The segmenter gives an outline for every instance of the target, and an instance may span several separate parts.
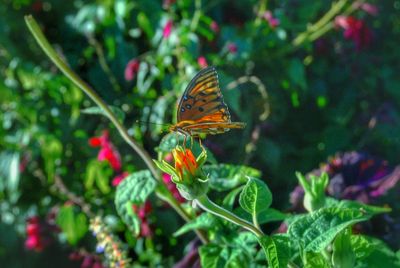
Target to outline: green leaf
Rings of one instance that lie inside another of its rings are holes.
[[[352,235],[351,240],[352,246],[356,255],[357,261],[357,268],[382,267],[400,267],[400,260],[394,251],[393,251],[382,241],[378,239],[366,236],[356,235]]]
[[[132,205],[142,205],[146,200],[148,196],[152,193],[156,186],[156,182],[149,170],[145,170],[137,172],[131,174],[122,181],[117,187],[115,199],[115,203],[117,211],[119,215],[128,227],[133,231],[134,235],[138,235],[140,232],[140,221],[136,214],[133,212]]]
[[[17,201],[20,195],[18,188],[20,179],[20,154],[16,152],[1,152],[0,155],[0,193],[6,190],[8,195],[8,199],[13,203]]]
[[[308,252],[304,255],[306,256],[306,261],[304,267],[305,268],[331,268],[331,266],[323,255],[319,253],[312,252]]]
[[[281,221],[282,221],[289,217],[290,215],[284,213],[272,208],[268,208],[268,209],[262,212],[258,217],[258,222],[261,224],[265,224],[270,222]]]
[[[76,213],[74,206],[68,205],[61,207],[57,215],[56,222],[66,236],[68,242],[72,245],[76,245],[79,241],[86,233],[88,229],[87,220],[85,214],[81,213]]]
[[[257,219],[257,216],[262,212],[268,209],[272,202],[272,195],[267,185],[262,181],[258,179],[250,177],[247,183],[243,189],[240,195],[239,200],[240,206],[252,215],[253,219]]]
[[[268,261],[269,267],[277,268],[286,267],[288,263],[290,255],[289,238],[285,235],[275,235],[273,236],[264,236],[259,238],[259,242],[263,249]]]
[[[144,12],[140,12],[137,16],[137,21],[140,28],[144,31],[148,38],[149,39],[151,40],[154,34],[150,20],[149,20]]]
[[[44,160],[46,173],[49,181],[50,182],[54,181],[54,178],[56,170],[56,164],[61,158],[63,147],[61,142],[55,136],[51,135],[43,135],[38,139],[40,140],[41,150],[42,156]]]
[[[190,231],[199,229],[203,229],[207,230],[216,228],[219,224],[217,219],[212,215],[208,213],[202,213],[202,214],[191,221],[185,224],[178,230],[172,235],[177,236],[179,236],[185,233]]]
[[[81,110],[82,113],[89,114],[98,114],[106,116],[106,114],[103,109],[97,106],[92,106],[94,107],[91,107]],[[117,118],[120,122],[123,122],[125,118],[125,113],[118,107],[109,105],[108,107]]]
[[[306,80],[304,64],[298,59],[292,59],[290,62],[290,64],[288,70],[288,74],[291,80],[294,84],[298,86],[302,89],[306,89],[307,85],[307,81]]]
[[[219,191],[223,191],[230,190],[237,187],[239,185],[243,184],[247,182],[246,176],[259,178],[261,176],[261,172],[253,168],[245,166],[238,166],[226,164],[220,164],[216,165],[206,165],[202,168],[205,174],[209,175],[209,181],[210,185],[209,186],[213,189]]]
[[[306,251],[320,252],[323,250],[332,242],[336,235],[347,227],[359,222],[367,220],[372,216],[358,209],[330,207],[331,208],[324,208],[312,213],[300,217],[289,226],[288,233],[292,239],[298,240],[302,245]]]
[[[218,245],[212,244],[207,244],[205,245],[200,247],[199,251],[201,264],[201,267],[214,268],[221,268],[225,267],[224,262],[225,264],[225,259],[224,261],[223,256],[221,253],[223,249],[223,248]]]
[[[356,201],[348,200],[343,200],[339,202],[338,207],[346,208],[350,208],[357,209],[366,213],[372,216],[379,214],[391,212],[391,208],[385,207],[381,207],[373,206],[361,203]]]
[[[233,208],[234,203],[237,196],[242,190],[244,186],[240,186],[240,187],[234,189],[226,195],[224,199],[223,198],[222,206],[227,209],[232,210]]]
[[[86,168],[85,179],[84,183],[86,188],[88,189],[92,189],[93,187],[94,182],[96,182],[96,185],[103,194],[108,194],[111,190],[109,183],[110,176],[111,176],[113,171],[110,169],[108,163],[104,161],[101,162],[97,160],[91,160],[88,164]]]
[[[337,268],[353,268],[355,264],[356,258],[356,256],[353,250],[351,243],[351,230],[348,228],[338,234],[334,240],[332,247],[333,250],[332,255],[332,262],[334,267]]]

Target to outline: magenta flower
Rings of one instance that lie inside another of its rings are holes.
[[[172,20],[168,20],[164,27],[163,32],[163,36],[165,39],[169,38],[170,35],[172,30],[173,24]]]
[[[177,188],[176,189],[176,184],[172,182],[171,177],[172,176],[166,173],[163,173],[163,180],[165,184],[166,184],[168,189],[173,195],[178,202],[183,203],[187,200],[181,196]]]
[[[25,241],[25,247],[29,250],[33,250],[39,252],[41,251],[51,244],[52,240],[51,233],[54,232],[58,232],[59,228],[55,224],[50,222],[51,220],[49,217],[47,221],[41,220],[38,216],[28,217],[26,221],[26,233],[27,237]]]
[[[139,218],[141,222],[141,228],[140,236],[143,237],[149,237],[153,234],[152,233],[149,222],[148,221],[148,217],[152,210],[151,202],[147,201],[142,205],[140,206],[135,205],[131,205],[133,210]]]
[[[201,68],[204,68],[208,66],[208,64],[205,57],[204,56],[200,56],[197,60],[198,63]]]
[[[116,187],[117,186],[130,174],[128,172],[124,172],[114,177],[112,181],[112,186]]]
[[[129,61],[125,68],[125,73],[124,71],[126,81],[130,81],[134,79],[139,69],[140,64],[139,60],[135,59],[133,59]]]
[[[229,52],[232,54],[236,54],[237,52],[237,46],[236,44],[231,42],[232,43],[228,43],[227,47]]]
[[[109,139],[109,136],[108,131],[103,131],[103,134],[99,137],[94,137],[88,140],[91,147],[100,147],[100,151],[98,153],[97,159],[100,161],[107,161],[114,170],[115,171],[120,171],[122,165],[119,153],[115,148]]]
[[[371,43],[372,39],[372,32],[367,26],[364,21],[355,18],[351,16],[338,16],[335,20],[335,24],[343,29],[344,29],[344,37],[347,39],[352,39],[355,44],[357,51],[367,46]]]
[[[215,33],[218,33],[220,29],[219,30],[219,25],[216,23],[218,22],[212,21],[210,25],[210,29]]]
[[[268,23],[271,28],[276,28],[280,23],[279,19],[278,19],[274,17],[273,16],[271,11],[266,11],[263,15],[263,17]]]

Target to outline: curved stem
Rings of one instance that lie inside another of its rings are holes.
[[[195,200],[198,205],[204,210],[217,216],[225,219],[229,221],[246,229],[251,232],[258,237],[262,237],[264,235],[263,232],[251,223],[241,218],[229,211],[219,206],[213,202],[205,195],[195,199]]]
[[[61,58],[49,43],[34,18],[30,15],[25,17],[25,21],[29,29],[36,40],[45,53],[62,72],[65,75],[76,85],[90,97],[103,111],[117,129],[121,136],[128,144],[140,157],[144,162],[154,177],[159,183],[157,194],[160,198],[170,204],[184,220],[188,221],[192,218],[182,207],[168,190],[161,177],[161,174],[155,166],[149,154],[137,143],[129,135],[126,129],[114,114],[108,106],[88,84],[80,78],[77,74],[73,72]],[[204,233],[197,231],[197,234],[203,243],[207,243],[207,239]]]

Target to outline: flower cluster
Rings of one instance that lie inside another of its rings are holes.
[[[89,140],[89,142],[90,146],[95,147],[100,147],[100,149],[97,157],[99,161],[107,161],[114,170],[118,172],[121,170],[122,163],[121,162],[121,158],[119,153],[109,139],[109,135],[108,131],[103,131],[103,134],[99,137],[94,137]]]
[[[129,261],[127,252],[124,250],[123,245],[119,238],[115,236],[103,222],[103,220],[99,217],[95,217],[97,218],[92,219],[90,223],[90,229],[95,236],[98,242],[96,251],[99,253],[103,253],[106,261],[107,267],[116,267],[120,268],[127,267]]]
[[[351,16],[338,16],[335,20],[335,25],[343,29],[344,31],[344,38],[349,39],[353,41],[355,45],[357,50],[362,50],[360,49],[367,47],[371,43],[372,39],[372,31],[368,27],[364,21]]]
[[[25,241],[25,246],[27,249],[36,251],[40,252],[49,245],[52,241],[51,233],[59,231],[58,227],[53,223],[42,220],[37,216],[32,216],[27,219],[26,230],[27,237]]]
[[[275,18],[272,13],[271,11],[265,11],[265,14],[264,12],[263,17],[268,23],[271,28],[276,28],[280,23],[279,19]]]
[[[130,175],[126,172],[122,172],[122,163],[121,158],[119,153],[110,140],[108,131],[104,131],[100,137],[94,137],[89,140],[90,146],[95,147],[100,147],[97,158],[100,161],[105,161],[109,163],[112,169],[116,172],[116,176],[112,179],[112,184],[115,188],[126,176]]]

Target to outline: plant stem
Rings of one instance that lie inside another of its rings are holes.
[[[294,47],[300,46],[304,42],[309,39],[309,36],[320,30],[322,28],[327,24],[340,12],[347,2],[347,0],[340,0],[338,1],[332,5],[331,9],[319,20],[308,28],[305,32],[301,33],[295,38],[293,42],[292,42]]]
[[[149,169],[153,176],[157,179],[159,186],[157,189],[157,195],[163,200],[170,204],[184,220],[188,221],[192,218],[182,207],[168,190],[164,182],[162,181],[161,174],[155,166],[149,154],[134,140],[130,137],[126,129],[114,114],[108,106],[88,84],[80,78],[77,74],[72,71],[51,46],[41,30],[35,19],[30,15],[25,16],[25,21],[29,29],[36,40],[45,53],[52,61],[68,78],[91,98],[104,112],[117,129],[121,136],[128,144],[141,158]],[[197,231],[196,232],[203,243],[207,243],[207,239],[204,233]]]
[[[258,237],[262,237],[264,235],[263,232],[251,223],[241,218],[229,211],[219,206],[213,202],[205,195],[204,195],[194,200],[203,210],[204,210],[210,213],[227,220],[246,229],[251,232]]]

